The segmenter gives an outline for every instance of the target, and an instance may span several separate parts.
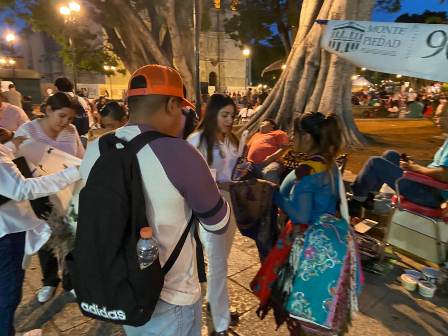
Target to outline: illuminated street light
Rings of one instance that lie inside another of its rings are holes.
[[[78,3],[74,2],[70,2],[68,6],[69,9],[74,12],[80,12],[81,8],[81,7]]]
[[[246,59],[246,68],[245,75],[246,73],[245,80],[245,90],[251,83],[251,61],[250,54],[251,56],[251,51],[249,48],[245,48],[242,52],[244,56]]]
[[[14,33],[10,32],[6,34],[5,39],[8,43],[13,43],[16,39],[16,35]]]
[[[362,69],[361,67],[361,71],[363,71],[367,70],[367,69],[363,67]]]
[[[356,80],[359,76],[360,75],[354,75],[353,77],[352,75],[352,80]]]
[[[69,7],[65,6],[61,6],[59,9],[60,14],[64,15],[65,16],[69,16],[71,13],[71,11]]]
[[[73,28],[75,27],[76,21],[78,15],[81,10],[81,5],[74,1],[67,3],[59,8],[59,12],[64,18],[64,23],[69,26],[68,39],[69,45],[72,55],[73,60],[72,61],[72,66],[73,78],[75,93],[77,90],[77,71],[76,67],[77,65],[76,54],[76,50],[74,45],[73,36],[74,33]]]
[[[266,85],[264,85],[263,88],[265,89],[269,86]]]
[[[287,66],[285,65],[287,64],[283,64],[281,68],[283,70],[285,70]]]
[[[402,78],[402,75],[398,74],[397,76],[396,74],[396,78]]]

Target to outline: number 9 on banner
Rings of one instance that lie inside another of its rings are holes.
[[[448,33],[443,30],[436,30],[431,33],[428,37],[426,41],[426,43],[428,47],[433,49],[437,49],[435,52],[429,55],[422,57],[423,58],[429,58],[437,55],[445,50],[445,55],[448,60]]]

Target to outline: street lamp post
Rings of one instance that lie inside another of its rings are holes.
[[[77,90],[77,79],[76,62],[77,64],[76,50],[74,44],[72,33],[73,33],[73,27],[76,22],[77,16],[81,10],[81,6],[76,2],[72,1],[66,5],[61,6],[59,9],[60,14],[64,17],[64,23],[69,26],[69,44],[70,50],[72,54],[72,69],[75,94]]]
[[[116,67],[115,66],[105,65],[103,67],[106,72],[106,74],[109,80],[110,96],[109,98],[112,99],[112,76],[115,72],[116,71]]]
[[[201,14],[200,9],[200,0],[194,0],[193,5],[193,15],[194,37],[194,43],[195,65],[195,98],[196,102],[195,104],[196,112],[199,116],[201,108],[201,94],[200,71],[200,33],[201,29],[200,24],[200,18]]]
[[[3,63],[12,68],[12,76],[13,82],[15,79],[15,68],[16,62],[13,57],[15,56],[14,44],[16,40],[16,36],[14,32],[7,32],[5,36],[5,39],[8,45],[10,55],[10,59],[5,59]]]
[[[248,47],[243,50],[243,54],[246,60],[246,68],[245,88],[247,91],[247,87],[250,86],[251,80],[251,51]]]

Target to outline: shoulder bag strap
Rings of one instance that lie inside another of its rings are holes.
[[[348,204],[346,196],[346,193],[343,179],[340,171],[338,168],[338,175],[339,185],[338,190],[339,188],[340,208],[340,213],[343,219],[345,219],[350,225],[350,220]]]
[[[195,221],[195,217],[192,213],[192,215],[182,235],[173,251],[168,259],[164,265],[162,269],[163,273],[166,275],[170,270],[173,266],[180,254],[186,240],[193,224]]]
[[[166,135],[156,131],[148,131],[140,134],[133,138],[129,143],[129,144],[133,149],[136,154],[146,145],[153,141],[157,139],[166,137],[173,138],[173,137]]]

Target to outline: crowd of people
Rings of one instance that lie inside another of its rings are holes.
[[[444,93],[438,88],[431,87],[427,87],[417,90],[410,87],[406,87],[391,85],[384,85],[376,86],[352,94],[352,105],[357,106],[370,107],[376,111],[368,114],[374,117],[403,118],[429,118],[427,119],[437,118],[437,111],[446,98]]]
[[[42,303],[50,300],[61,282],[64,290],[78,300],[84,313],[100,315],[101,307],[91,309],[82,301],[85,293],[65,265],[65,256],[56,255],[47,241],[52,236],[47,224],[53,206],[47,202],[34,202],[61,190],[77,181],[93,190],[97,163],[104,154],[102,142],[103,134],[113,131],[116,148],[155,131],[158,135],[139,149],[136,156],[141,175],[139,181],[144,197],[142,208],[158,245],[160,265],[171,262],[173,251],[185,239],[171,268],[164,276],[163,287],[149,318],[143,324],[123,326],[127,335],[201,335],[201,300],[206,300],[215,336],[228,335],[230,326],[238,323],[238,313],[231,308],[227,284],[228,260],[235,234],[242,221],[235,210],[233,191],[251,188],[248,179],[235,179],[236,168],[244,162],[247,176],[266,182],[272,190],[272,217],[282,214],[276,237],[278,241],[260,255],[262,266],[251,286],[260,299],[260,311],[275,310],[279,322],[286,322],[292,334],[329,330],[343,331],[356,307],[362,279],[348,217],[344,207],[346,201],[336,159],[342,147],[342,132],[338,117],[332,114],[306,113],[294,121],[293,137],[278,129],[274,119],[262,120],[258,131],[248,139],[238,137],[234,132],[234,124],[241,118],[245,123],[266,97],[266,93],[252,93],[250,89],[244,96],[216,94],[209,96],[199,121],[193,115],[192,104],[185,99],[181,76],[175,70],[164,66],[148,65],[136,71],[130,79],[126,105],[100,98],[95,103],[75,94],[70,79],[60,78],[55,82],[56,92],[47,98],[41,109],[43,116],[31,120],[16,103],[20,99],[13,91],[0,101],[0,335],[14,335],[14,312],[20,302],[24,273],[22,262],[27,255],[38,254],[43,280],[36,299]],[[401,161],[400,153],[388,152],[382,157],[369,160],[353,186],[354,197],[350,204],[351,211],[369,206],[370,195],[387,182],[392,188],[405,169],[415,171],[443,181],[448,180],[448,144],[444,144],[429,168]],[[16,164],[22,142],[31,140],[45,144],[83,160],[81,166],[67,168],[61,172],[44,176],[27,176]],[[83,219],[94,214],[83,214],[83,194],[81,190],[76,240],[82,239]],[[432,199],[423,197],[428,206],[439,207],[445,197],[435,194]],[[188,118],[198,122],[191,132],[184,132]],[[415,186],[409,186],[405,192],[422,200]],[[86,252],[80,246],[75,246],[75,256]],[[208,259],[207,272],[201,252],[201,247]],[[139,270],[129,265],[130,278]],[[323,259],[329,259],[328,267],[320,268]],[[204,290],[203,282],[207,282],[206,297],[200,295]],[[191,217],[198,220],[189,231]],[[98,272],[111,265],[99,265]],[[324,254],[331,249],[338,253]]]

